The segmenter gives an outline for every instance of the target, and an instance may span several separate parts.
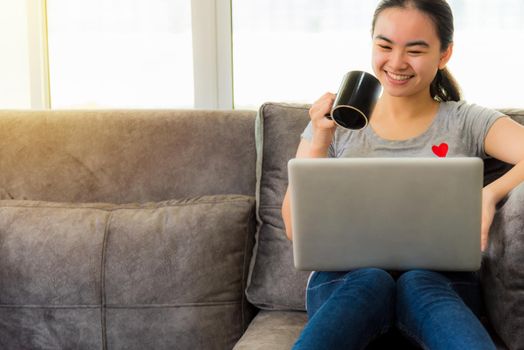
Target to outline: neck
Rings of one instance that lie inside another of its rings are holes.
[[[429,94],[425,96],[397,97],[386,94],[383,94],[377,104],[377,109],[381,115],[397,120],[410,120],[418,118],[418,117],[430,114],[437,108],[439,103],[430,97]]]

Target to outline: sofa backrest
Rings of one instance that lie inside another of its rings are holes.
[[[21,199],[69,202],[99,202],[122,203],[156,201],[216,194],[240,194],[253,196],[255,192],[255,170],[256,158],[254,133],[255,111],[151,110],[100,110],[91,111],[0,111],[0,199]]]

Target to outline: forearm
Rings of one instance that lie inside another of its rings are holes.
[[[524,160],[516,164],[512,169],[495,181],[485,187],[485,189],[492,196],[495,203],[497,203],[509,193],[512,189],[516,187],[524,181]]]
[[[290,197],[289,190],[289,185],[288,187],[285,194],[282,206],[282,216],[285,228],[286,235],[289,240],[292,240],[291,213],[290,202],[289,195]]]
[[[296,154],[296,158],[323,158],[328,156],[329,148],[337,125],[331,120],[324,117],[330,111],[336,96],[331,93],[326,93],[318,100],[313,104],[309,111],[313,130],[312,140],[303,138],[300,143]],[[289,185],[288,185],[282,205],[281,211],[285,227],[286,234],[289,240],[292,240],[291,213],[291,203]]]
[[[312,143],[303,148],[299,148],[296,157],[299,158],[324,158],[328,156],[329,147],[323,146],[316,146],[315,143]],[[286,233],[287,239],[292,240],[291,210],[289,184],[284,197],[282,205],[281,211]]]

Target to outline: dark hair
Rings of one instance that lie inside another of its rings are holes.
[[[378,16],[385,10],[391,8],[407,8],[411,7],[420,11],[429,17],[435,25],[441,45],[441,52],[445,51],[453,41],[454,26],[453,21],[453,15],[449,4],[444,0],[382,0],[376,9],[373,17],[372,28],[373,33]],[[438,71],[430,86],[430,93],[432,98],[439,101],[459,101],[461,98],[461,92],[458,84],[447,68]]]

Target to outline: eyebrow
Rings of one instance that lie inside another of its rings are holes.
[[[422,40],[417,40],[409,42],[406,45],[406,47],[417,46],[421,46],[429,48],[430,46],[426,41]],[[374,38],[377,39],[383,40],[391,44],[394,44],[394,42],[390,39],[386,37],[381,35],[378,35]]]

